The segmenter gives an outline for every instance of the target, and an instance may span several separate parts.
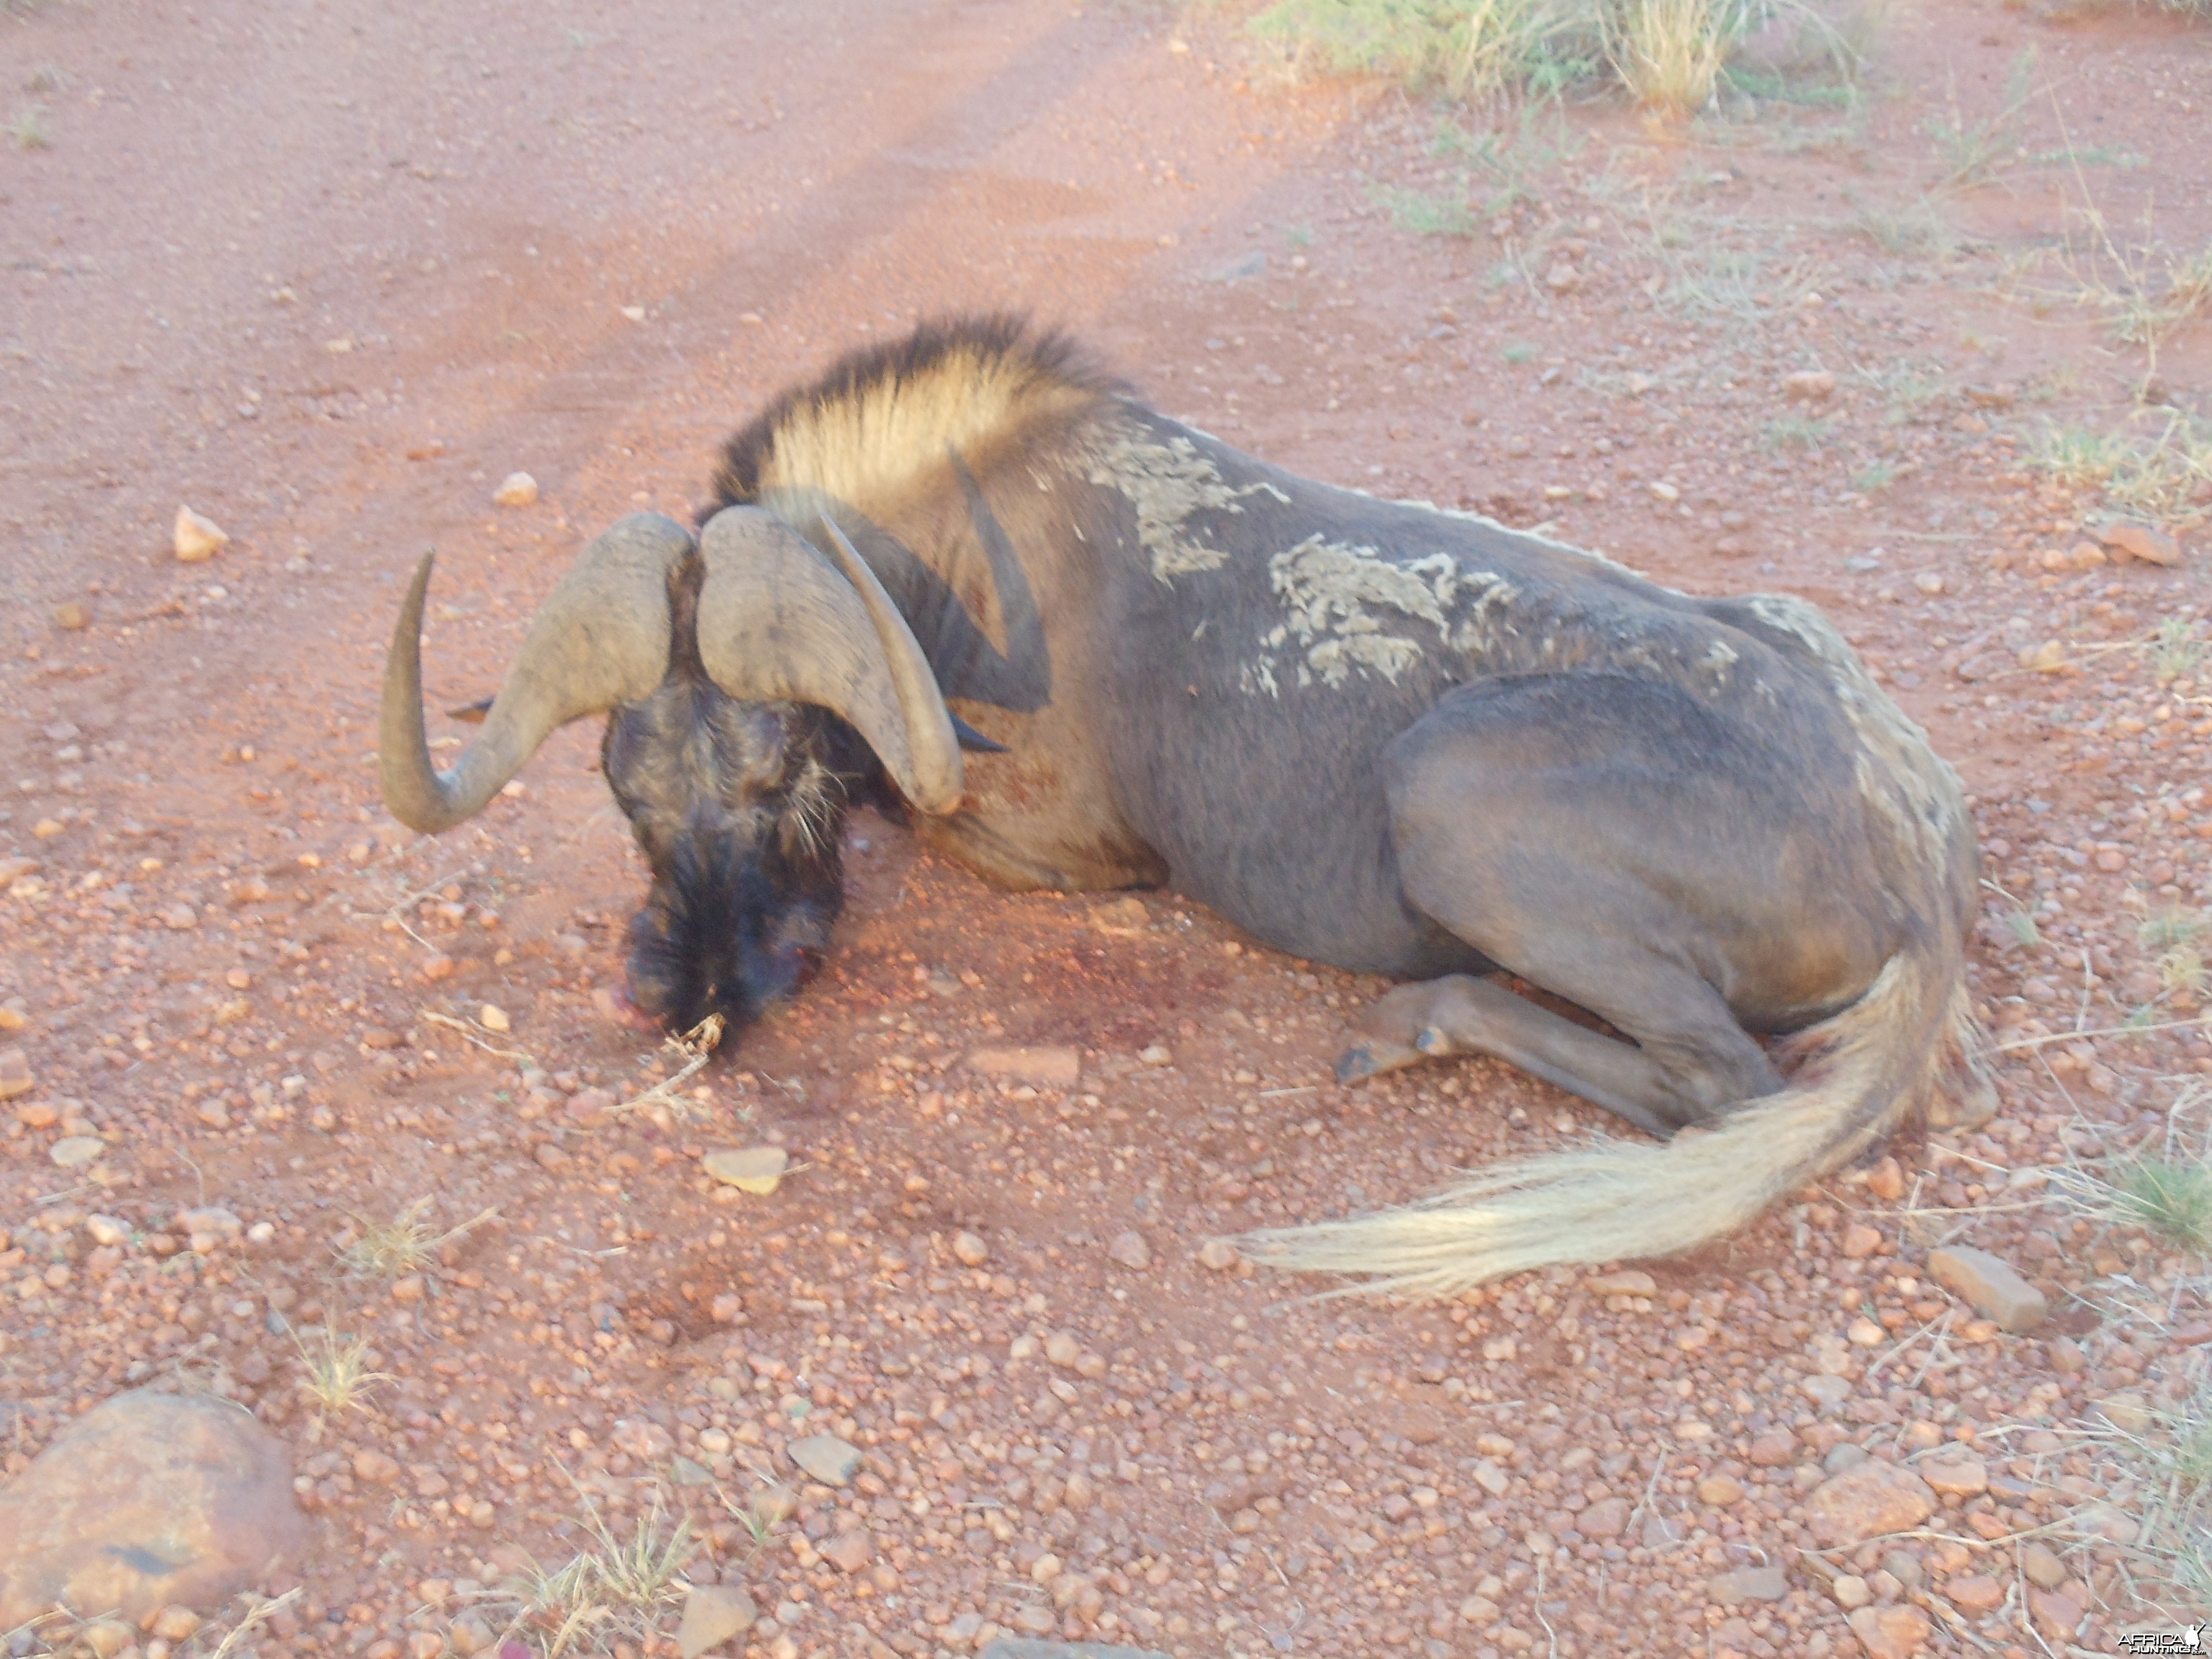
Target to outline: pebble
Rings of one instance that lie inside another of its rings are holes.
[[[1829,1584],[1829,1592],[1839,1607],[1849,1612],[1865,1607],[1872,1601],[1872,1591],[1865,1578],[1854,1574],[1845,1574],[1836,1577]]]
[[[984,1048],[971,1051],[963,1061],[967,1068],[981,1075],[1003,1080],[1048,1087],[1072,1088],[1080,1080],[1080,1053],[1073,1048],[1040,1047],[1036,1048]]]
[[[1657,1286],[1651,1274],[1640,1270],[1626,1269],[1590,1277],[1584,1281],[1585,1288],[1593,1294],[1601,1297],[1623,1296],[1650,1298],[1657,1294]]]
[[[186,903],[179,903],[165,908],[160,914],[160,919],[164,927],[173,931],[187,931],[198,927],[199,919],[194,907]]]
[[[705,1155],[701,1163],[706,1173],[716,1181],[761,1196],[775,1193],[788,1168],[789,1158],[786,1149],[775,1146],[757,1146],[750,1148],[714,1151]]]
[[[1976,1617],[1991,1612],[2002,1604],[2005,1598],[2004,1586],[1996,1578],[1983,1575],[1956,1575],[1944,1581],[1943,1591],[1948,1599],[1962,1610]]]
[[[1937,1504],[1933,1492],[1917,1474],[1876,1460],[1867,1460],[1830,1477],[1807,1497],[1804,1506],[1808,1525],[1821,1545],[1829,1547],[1855,1544],[1872,1536],[1916,1528],[1933,1513]]]
[[[2070,1640],[2076,1633],[2085,1614],[2081,1605],[2067,1595],[2043,1589],[2030,1589],[2027,1598],[2031,1618],[2044,1638],[2055,1640]]]
[[[1139,1052],[1139,1060],[1144,1066],[1158,1067],[1171,1066],[1174,1063],[1173,1051],[1164,1044],[1150,1044]]]
[[[92,617],[90,610],[81,602],[70,601],[55,606],[52,612],[52,619],[56,626],[66,631],[78,631],[88,627]]]
[[[1785,400],[1808,402],[1820,401],[1832,395],[1837,388],[1837,377],[1832,372],[1825,370],[1796,372],[1784,376],[1781,382],[1781,390]]]
[[[115,1396],[70,1424],[0,1492],[0,1628],[15,1628],[57,1605],[115,1610],[135,1621],[167,1606],[215,1605],[258,1580],[280,1554],[296,1561],[307,1540],[307,1525],[295,1502],[286,1451],[252,1416],[222,1400],[135,1390]]]
[[[493,494],[494,503],[501,507],[518,508],[532,506],[539,500],[539,488],[534,477],[526,471],[517,471],[507,475]]]
[[[180,562],[201,562],[211,559],[231,540],[228,535],[211,520],[192,510],[189,506],[179,504],[173,529],[173,546],[175,557]]]
[[[189,1640],[200,1628],[204,1621],[201,1615],[191,1608],[184,1605],[170,1604],[157,1610],[145,1624],[147,1633],[173,1644]]]
[[[1779,1565],[1745,1568],[1714,1576],[1707,1580],[1708,1599],[1720,1605],[1733,1605],[1747,1601],[1773,1601],[1787,1597],[1790,1589],[1786,1570]]]
[[[978,1659],[1170,1659],[1169,1655],[1159,1650],[1085,1642],[1068,1642],[1001,1636],[985,1644]]]
[[[1885,1157],[1869,1172],[1867,1183],[1869,1192],[1885,1202],[1895,1202],[1903,1196],[1905,1183],[1902,1167],[1895,1157]]]
[[[682,1659],[691,1659],[751,1629],[758,1620],[758,1611],[750,1595],[741,1587],[718,1585],[693,1586],[687,1595],[676,1638]]]
[[[107,1620],[87,1625],[76,1632],[76,1640],[93,1653],[96,1659],[111,1659],[135,1640],[137,1632],[131,1625],[119,1620]]]
[[[980,1267],[989,1260],[991,1253],[988,1242],[974,1232],[963,1231],[956,1235],[951,1244],[952,1253],[958,1261],[969,1267]]]
[[[1223,1237],[1207,1240],[1198,1253],[1198,1260],[1203,1267],[1214,1271],[1227,1271],[1237,1266],[1243,1258],[1236,1245]]]
[[[2153,1424],[2153,1415],[2146,1401],[2140,1395],[2123,1393],[2108,1396],[2097,1401],[2097,1409],[2115,1428],[2127,1434],[2139,1436],[2148,1433]]]
[[[1631,1513],[1631,1505],[1626,1498],[1616,1496],[1604,1498],[1591,1504],[1577,1517],[1576,1526],[1588,1539],[1607,1540],[1617,1536],[1625,1529]]]
[[[0,1051],[0,1100],[13,1098],[29,1092],[36,1087],[36,1079],[21,1049],[11,1048]]]
[[[1149,1244],[1141,1232],[1132,1228],[1117,1234],[1109,1241],[1107,1249],[1108,1258],[1120,1265],[1138,1272],[1146,1269],[1152,1264]]]
[[[1729,1509],[1741,1501],[1747,1492],[1741,1484],[1729,1476],[1715,1474],[1700,1480],[1696,1489],[1698,1501],[1709,1508]]]
[[[488,1030],[497,1033],[509,1032],[512,1025],[510,1016],[502,1009],[495,1005],[487,1003],[482,1006],[478,1017],[480,1024]]]
[[[76,1135],[66,1137],[56,1142],[49,1150],[48,1158],[57,1166],[66,1169],[82,1168],[98,1161],[108,1151],[106,1143],[97,1136]]]
[[[2183,557],[2179,543],[2171,536],[2150,526],[2133,521],[2121,521],[2094,528],[2091,532],[2105,547],[2118,549],[2130,556],[2165,567],[2179,566]]]
[[[1749,1444],[1747,1459],[1754,1467],[1778,1468],[1789,1466],[1797,1460],[1797,1440],[1793,1431],[1784,1426],[1755,1434]]]
[[[95,1243],[103,1246],[120,1244],[130,1237],[131,1229],[127,1224],[117,1218],[104,1215],[95,1214],[87,1218],[85,1224],[87,1231]]]
[[[1842,1240],[1841,1252],[1849,1260],[1863,1260],[1875,1254],[1880,1248],[1882,1241],[1881,1233],[1875,1228],[1862,1223],[1854,1223],[1846,1229]]]
[[[793,1462],[809,1475],[827,1485],[842,1487],[849,1483],[862,1464],[865,1455],[860,1449],[833,1435],[822,1434],[792,1442],[787,1450]]]
[[[2021,1559],[2021,1570],[2035,1586],[2046,1589],[2057,1589],[2069,1577],[2069,1570],[2062,1558],[2046,1546],[2039,1542],[2032,1541],[2022,1547]]]
[[[1108,937],[1124,938],[1140,937],[1148,931],[1151,924],[1151,915],[1148,908],[1139,898],[1130,896],[1092,908],[1089,914],[1089,923],[1092,930]]]
[[[1869,1659],[1907,1659],[1923,1646],[1933,1633],[1932,1621],[1916,1606],[1863,1607],[1850,1615],[1848,1623],[1865,1650]]]
[[[1850,1382],[1842,1376],[1822,1373],[1805,1377],[1800,1384],[1801,1391],[1825,1411],[1832,1412],[1851,1395],[1852,1389]]]
[[[2046,1298],[2003,1260],[1988,1252],[1962,1245],[1931,1250],[1927,1264],[1930,1276],[1993,1320],[2004,1330],[2016,1334],[2031,1331],[2044,1322],[2049,1310]]]
[[[823,1556],[848,1575],[858,1571],[874,1558],[873,1535],[864,1528],[853,1528],[840,1533],[820,1549]]]
[[[1922,1461],[1914,1466],[1914,1471],[1938,1496],[1972,1497],[1988,1490],[1989,1481],[1986,1466],[1978,1458]]]

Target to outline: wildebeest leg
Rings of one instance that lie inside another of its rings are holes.
[[[1354,1081],[1431,1058],[1475,1053],[1493,1055],[1595,1103],[1663,1139],[1679,1126],[1679,1087],[1643,1050],[1587,1029],[1490,981],[1456,975],[1397,988],[1378,1000],[1356,1024],[1358,1037],[1336,1062],[1340,1082]]]
[[[1459,978],[1403,988],[1378,1003],[1340,1067],[1352,1077],[1409,1062],[1412,1054],[1480,1051],[1504,1058],[1660,1133],[1780,1088],[1780,1079],[1747,1030],[1792,1030],[1844,1006],[1863,993],[1896,945],[1867,919],[1862,897],[1876,883],[1808,799],[1802,764],[1785,743],[1731,725],[1681,691],[1618,678],[1558,676],[1490,683],[1454,692],[1390,745],[1384,760],[1402,892],[1407,902],[1514,974],[1601,1017],[1630,1040],[1617,1042],[1489,983]]]

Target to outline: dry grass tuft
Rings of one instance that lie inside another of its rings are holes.
[[[340,1253],[340,1260],[349,1271],[365,1277],[397,1278],[416,1271],[434,1260],[444,1246],[498,1218],[498,1212],[490,1208],[458,1226],[440,1231],[423,1222],[434,1200],[428,1195],[409,1203],[388,1223],[374,1222],[357,1216],[353,1218],[361,1231],[358,1237]]]
[[[343,1336],[332,1324],[314,1327],[317,1335],[309,1340],[295,1330],[292,1339],[307,1371],[301,1385],[326,1416],[366,1407],[368,1399],[379,1384],[397,1380],[391,1375],[372,1368],[374,1352],[367,1336]]]
[[[1620,81],[1644,106],[1662,115],[1680,118],[1700,111],[1711,103],[1722,70],[1735,44],[1740,30],[1741,9],[1730,0],[1626,0],[1616,16],[1608,19],[1607,55]]]
[[[590,1541],[571,1561],[551,1571],[532,1571],[511,1588],[520,1606],[520,1617],[547,1632],[543,1648],[544,1659],[556,1659],[567,1651],[610,1653],[617,1643],[641,1638],[653,1631],[663,1612],[678,1603],[688,1586],[681,1573],[692,1552],[690,1520],[680,1517],[671,1529],[657,1495],[651,1510],[639,1518],[629,1539],[620,1539],[587,1498],[581,1522]]]

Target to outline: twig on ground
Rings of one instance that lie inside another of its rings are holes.
[[[696,1105],[677,1095],[674,1091],[706,1066],[726,1030],[725,1017],[713,1013],[680,1036],[667,1037],[662,1047],[674,1049],[688,1056],[686,1062],[674,1075],[650,1087],[635,1097],[609,1109],[609,1115],[633,1111],[656,1103],[670,1108],[680,1116],[689,1117],[697,1112]]]
[[[420,1011],[419,1017],[429,1023],[455,1030],[467,1042],[495,1057],[514,1060],[526,1066],[535,1066],[534,1056],[521,1051],[500,1048],[484,1041],[476,1035],[475,1029],[466,1022],[435,1011],[427,1009]]]

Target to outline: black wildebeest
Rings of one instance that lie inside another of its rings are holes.
[[[558,723],[605,711],[605,771],[653,870],[652,893],[632,929],[631,988],[640,1006],[680,1028],[711,1010],[744,1019],[803,977],[840,905],[839,821],[853,793],[889,782],[929,843],[1000,884],[1070,890],[1170,885],[1289,953],[1406,980],[1362,1018],[1338,1066],[1346,1081],[1438,1056],[1480,1051],[1510,1060],[1658,1136],[1506,1164],[1417,1206],[1269,1236],[1266,1260],[1441,1292],[1534,1265],[1662,1255],[1720,1236],[1936,1102],[1981,1097],[1962,952],[1977,902],[1978,849],[1956,780],[1816,610],[1790,598],[1693,599],[1603,558],[1468,515],[1379,500],[1289,475],[1152,410],[1062,339],[1005,319],[964,319],[860,352],[773,404],[728,444],[699,538],[668,519],[633,516],[596,541],[544,605],[476,740],[441,774],[425,747],[417,647],[428,558],[408,595],[387,666],[381,739],[386,800],[404,823],[437,831],[477,811]],[[1604,1018],[1610,1036],[1511,992],[1501,969]],[[1796,1064],[1787,1081],[1758,1038],[1787,1034]]]

